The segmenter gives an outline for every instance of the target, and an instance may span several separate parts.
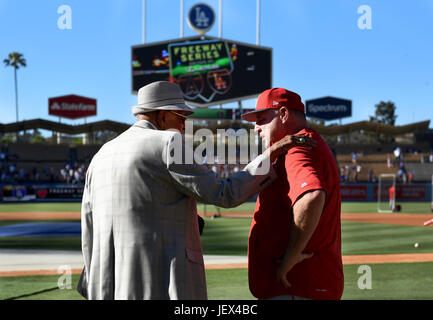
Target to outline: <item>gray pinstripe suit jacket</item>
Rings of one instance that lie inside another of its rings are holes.
[[[244,202],[271,183],[276,176],[272,168],[266,175],[257,175],[259,164],[265,157],[260,156],[250,163],[243,171],[224,180],[218,180],[215,174],[205,166],[196,164],[167,164],[165,160],[173,146],[173,138],[180,133],[158,130],[149,122],[143,120],[138,122],[116,138],[104,145],[91,161],[87,172],[82,204],[82,248],[84,260],[84,268],[77,289],[87,299],[207,299],[206,284],[203,257],[197,221],[196,200],[224,207],[234,207]]]

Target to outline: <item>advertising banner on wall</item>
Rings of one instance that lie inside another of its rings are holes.
[[[84,186],[57,186],[41,187],[37,186],[39,187],[35,187],[35,192],[38,199],[81,199],[83,194]]]
[[[55,200],[79,200],[82,198],[84,187],[79,185],[32,185],[3,185],[1,188],[1,193],[2,197],[0,197],[3,202],[10,202]]]
[[[15,202],[18,201],[26,201],[35,200],[36,196],[33,188],[25,186],[26,185],[4,185],[2,188],[1,192],[2,196],[2,201],[8,202],[9,201]]]
[[[402,200],[403,201],[426,201],[426,185],[396,185],[396,201]],[[382,187],[381,192],[383,199],[389,199],[389,188]],[[378,186],[373,186],[373,199],[376,200],[378,199]]]
[[[95,116],[97,112],[97,103],[96,99],[89,98],[76,95],[64,95],[66,96],[53,97],[48,99],[49,115],[72,119],[85,118],[83,117]]]
[[[344,200],[368,200],[367,187],[366,185],[341,185],[341,199]]]

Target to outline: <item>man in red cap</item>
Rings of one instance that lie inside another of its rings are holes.
[[[308,126],[304,111],[304,106],[299,95],[282,88],[273,88],[263,92],[258,98],[255,111],[247,113],[242,116],[244,120],[256,122],[255,129],[267,148],[288,134],[302,134],[313,138],[317,143],[317,147],[311,148],[300,146],[294,147],[284,156],[280,156],[273,165],[279,178],[259,193],[249,236],[248,259],[249,287],[253,295],[261,299],[340,299],[343,291],[344,281],[341,252],[341,200],[338,170],[335,159],[329,147],[319,134]]]

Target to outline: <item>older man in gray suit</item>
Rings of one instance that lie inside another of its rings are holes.
[[[244,170],[228,179],[219,180],[213,171],[200,164],[180,164],[169,160],[184,129],[185,118],[194,111],[185,104],[181,90],[175,83],[160,81],[141,88],[138,93],[138,105],[132,108],[139,121],[116,138],[102,146],[91,162],[87,172],[82,204],[82,248],[84,259],[84,268],[77,289],[86,299],[207,299],[205,272],[197,218],[196,200],[223,207],[234,207],[246,201],[273,181],[275,174],[272,168],[264,174],[257,174],[261,163],[267,160],[272,161],[300,141],[298,137],[290,136],[268,149],[249,164]],[[184,152],[186,143],[181,143]]]

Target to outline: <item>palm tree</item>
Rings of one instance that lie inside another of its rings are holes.
[[[20,66],[26,67],[26,60],[24,59],[22,54],[17,52],[13,52],[8,55],[8,58],[3,60],[4,63],[6,67],[9,66],[15,67],[14,68],[15,90],[16,106],[16,121],[18,122],[18,98],[17,77],[17,68],[18,70]]]

